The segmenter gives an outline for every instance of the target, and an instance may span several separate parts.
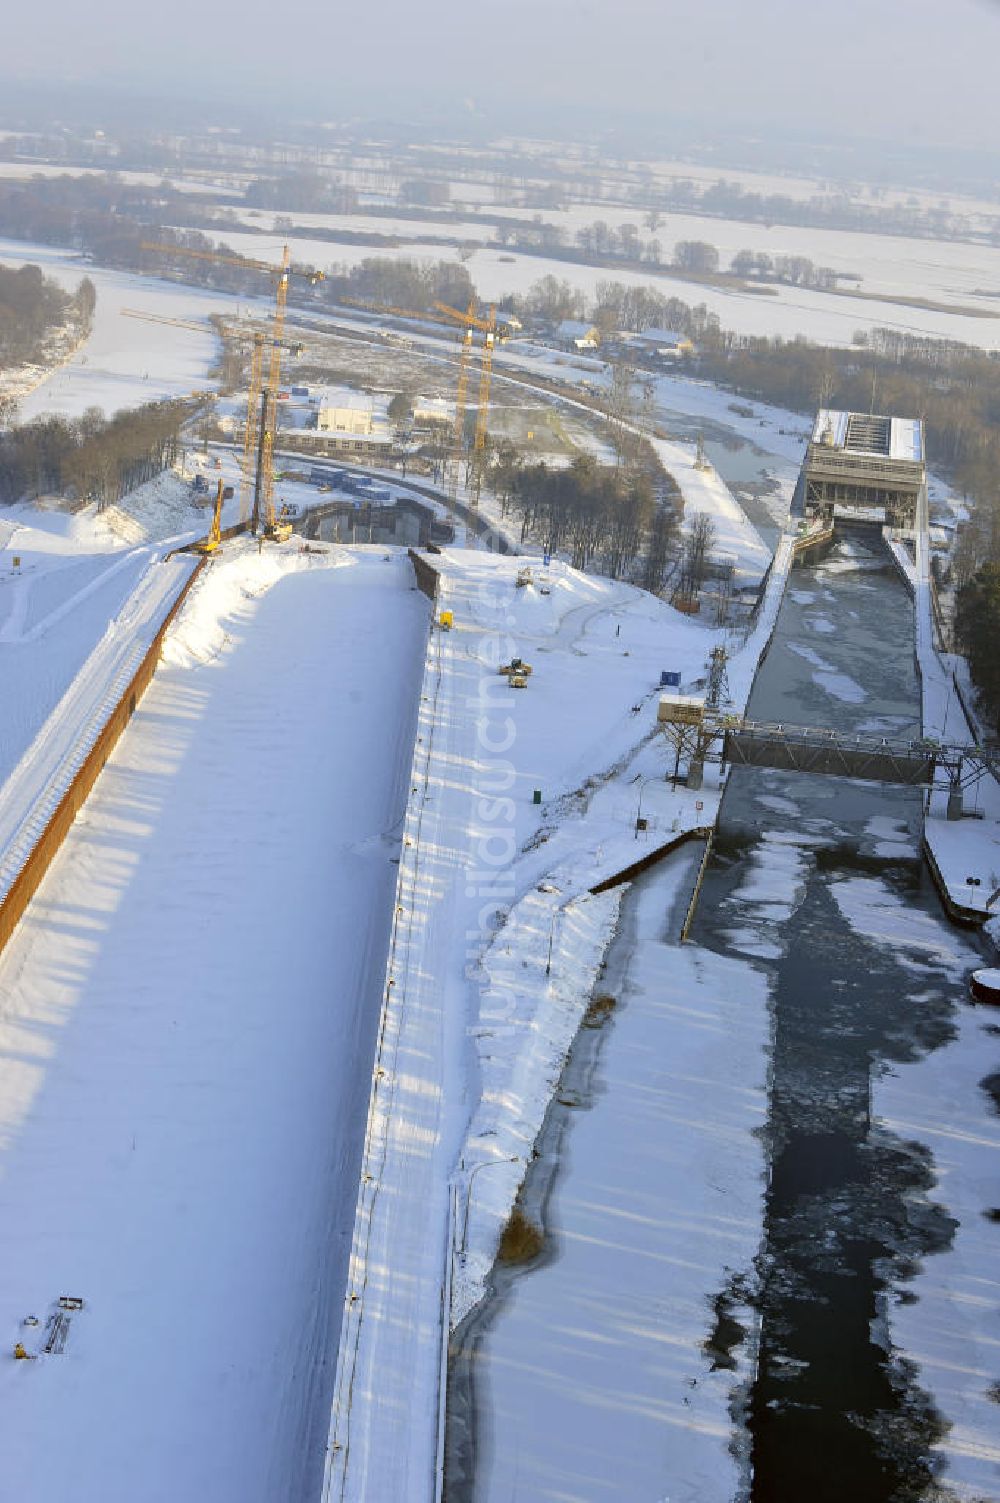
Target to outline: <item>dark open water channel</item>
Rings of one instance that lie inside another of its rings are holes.
[[[732,1392],[732,1434],[740,1471],[739,1503],[898,1503],[951,1497],[936,1488],[933,1446],[944,1425],[911,1364],[892,1348],[890,1315],[922,1261],[949,1246],[955,1227],[934,1184],[931,1155],[871,1116],[871,1090],[881,1071],[939,1047],[953,1037],[956,1008],[965,1002],[964,979],[919,941],[945,921],[919,854],[921,795],[918,791],[739,768],[732,773],[692,939],[730,964],[762,970],[768,979],[771,1017],[763,1236],[757,1257],[705,1303],[703,1363],[752,1374]],[[823,564],[792,574],[771,650],[759,674],[749,709],[755,719],[899,734],[920,726],[911,601],[883,556],[843,544]],[[582,1458],[598,1446],[599,1458],[568,1473],[566,1435],[547,1443],[533,1428],[531,1469],[491,1467],[488,1457],[520,1444],[534,1425],[529,1400],[521,1411],[508,1383],[501,1407],[490,1398],[494,1345],[479,1346],[480,1379],[473,1385],[470,1349],[457,1361],[450,1497],[461,1500],[605,1499],[628,1431],[625,1419],[595,1428],[587,1411],[569,1409],[565,1425]],[[497,1342],[508,1363],[546,1364],[554,1381],[568,1383],[540,1329],[534,1334],[501,1297],[483,1319],[498,1331],[513,1317],[516,1350]],[[567,1144],[530,1184],[539,1203],[553,1174],[566,1178],[565,1202],[593,1191],[588,1165],[574,1161],[571,1125]],[[702,1498],[700,1480],[671,1466],[670,1431],[664,1430],[661,1488],[655,1501]],[[603,1093],[600,1056],[587,1047],[585,1074],[592,1077],[591,1110],[615,1131],[613,1095]],[[579,1302],[600,1307],[608,1300],[607,1269],[591,1288],[573,1290]],[[635,1009],[625,1008],[611,1028],[635,1031]],[[894,914],[888,927],[868,920],[874,902]],[[651,1387],[635,1401],[655,1405],[666,1391]],[[557,1232],[548,1277],[562,1266]]]
[[[760,948],[773,972],[773,1052],[767,1136],[770,1166],[764,1241],[756,1274],[760,1323],[757,1377],[750,1397],[752,1503],[857,1499],[877,1503],[924,1497],[933,1475],[930,1446],[940,1433],[941,1420],[907,1363],[892,1351],[884,1316],[921,1259],[949,1245],[955,1223],[927,1194],[933,1183],[930,1155],[870,1119],[870,1082],[885,1063],[911,1058],[948,1040],[963,984],[944,968],[920,980],[920,1007],[914,1006],[914,971],[892,947],[863,937],[847,918],[872,874],[912,912],[940,915],[937,897],[918,855],[922,795],[916,791],[743,769],[734,771],[724,803],[718,843],[693,938],[726,954]],[[772,649],[755,686],[749,713],[761,720],[902,732],[919,724],[911,603],[901,583],[874,558],[839,549],[819,568],[794,572]],[[768,881],[769,868],[782,874],[786,891]],[[746,883],[748,858],[757,877]]]

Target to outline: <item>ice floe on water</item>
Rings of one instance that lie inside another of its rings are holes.
[[[940,1467],[940,1494],[966,1503],[1000,1497],[1000,1447],[997,1404],[1000,1363],[996,1321],[1000,1290],[997,1268],[997,1207],[1000,1202],[1000,1121],[985,1088],[1000,1059],[993,1012],[961,1001],[952,1012],[953,1036],[913,1061],[888,1063],[872,1078],[872,1118],[907,1142],[922,1144],[933,1155],[934,1183],[928,1194],[955,1223],[950,1245],[917,1265],[902,1294],[887,1306],[888,1332],[896,1352],[915,1364],[918,1381],[931,1395],[945,1425],[932,1450]],[[901,963],[928,976],[930,991],[915,983],[908,1000],[916,1013],[940,994],[942,983],[952,986],[978,961],[978,951],[941,917],[914,909],[883,882],[863,877],[830,884],[841,911],[857,931],[892,947]]]
[[[775,813],[788,814],[794,817],[799,814],[799,807],[793,800],[776,795],[758,795],[755,800],[757,804]]]
[[[815,670],[811,678],[815,684],[833,697],[846,703],[862,704],[867,697],[866,691],[854,679],[836,670],[835,666],[824,659],[813,649],[803,644],[791,642],[787,644],[788,650],[811,664]]]
[[[789,642],[787,645],[789,650],[809,663],[814,667],[832,671],[834,665],[827,662],[813,649],[803,644]]]
[[[874,841],[874,855],[888,859],[914,859],[918,854],[917,844],[906,820],[877,815],[871,818],[866,825],[864,834]]]
[[[807,623],[814,632],[823,635],[828,635],[835,634],[839,628],[827,617],[823,616],[806,617]]]
[[[835,672],[819,672],[813,675],[815,683],[833,697],[846,703],[860,704],[867,698],[866,692],[856,682],[847,675]]]
[[[727,941],[740,953],[768,959],[778,959],[786,953],[785,931],[789,922],[805,895],[807,873],[811,863],[808,850],[827,843],[822,837],[779,831],[765,831],[749,857],[749,869],[743,881],[725,901],[725,907],[738,907],[745,923],[726,932]]]
[[[726,929],[725,938],[733,950],[743,955],[768,960],[780,960],[784,953],[783,946],[775,941],[764,937],[764,931],[748,927]]]
[[[913,716],[897,715],[873,716],[858,723],[854,728],[857,733],[863,735],[898,736],[902,733],[914,730],[916,723]]]
[[[831,881],[830,890],[843,916],[855,932],[892,952],[899,963],[908,969],[926,974],[936,970],[957,977],[972,964],[974,954],[961,935],[932,914],[915,909],[880,879],[864,876],[852,876]]]

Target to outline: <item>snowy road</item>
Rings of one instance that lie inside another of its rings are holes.
[[[9,1352],[18,1338],[37,1353],[51,1304],[64,1293],[84,1297],[63,1353],[0,1368],[0,1434],[7,1494],[45,1502],[174,1503],[179,1499],[274,1503],[318,1494],[336,1346],[395,873],[394,858],[412,748],[412,707],[421,671],[427,603],[411,587],[408,564],[361,551],[350,564],[238,549],[234,565],[215,564],[182,613],[168,656],[0,965],[0,1325]]]
[[[125,548],[92,507],[81,513],[27,506],[12,508],[0,534],[0,681],[3,687],[3,714],[0,718],[0,782],[12,772],[93,652],[114,627],[115,619],[128,610],[131,597],[148,586],[147,573],[157,571],[160,549],[148,546]]]
[[[192,555],[160,561],[152,549],[137,549],[120,559],[131,579],[137,569],[144,569],[133,592],[84,663],[26,751],[0,789],[0,901],[4,897],[141,663],[167,614],[198,563]],[[113,563],[95,580],[39,624],[41,630],[55,617],[62,617],[120,567]]]

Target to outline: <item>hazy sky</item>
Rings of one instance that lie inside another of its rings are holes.
[[[573,109],[582,123],[598,107],[603,124],[619,110],[623,119],[667,113],[796,129],[908,140],[1000,148],[997,72],[1000,61],[999,0],[847,0],[821,5],[805,0],[474,0],[301,0],[291,4],[199,0],[143,5],[134,0],[47,0],[45,5],[20,4],[8,14],[0,76],[77,80],[228,102],[239,99],[294,116],[356,112],[387,118],[427,108],[504,110],[512,124],[535,117],[536,107]]]

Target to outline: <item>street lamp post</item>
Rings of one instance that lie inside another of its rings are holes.
[[[564,901],[552,914],[550,921],[550,926],[545,973],[548,977],[551,972],[555,922],[563,914],[573,901],[572,897]]]
[[[550,922],[550,930],[548,940],[548,945],[547,958],[545,972],[547,976],[551,974],[551,966],[553,946],[555,920],[558,914],[558,910],[553,912]]]
[[[458,1251],[460,1256],[464,1259],[466,1251],[468,1228],[473,1182],[477,1173],[487,1168],[509,1163],[518,1163],[517,1155],[509,1155],[502,1158],[486,1160],[474,1166],[468,1177],[461,1235]]]
[[[660,781],[659,773],[644,778],[640,784],[634,832],[634,837],[637,841],[641,829],[642,809],[642,799],[644,790],[648,783],[655,781]]]

